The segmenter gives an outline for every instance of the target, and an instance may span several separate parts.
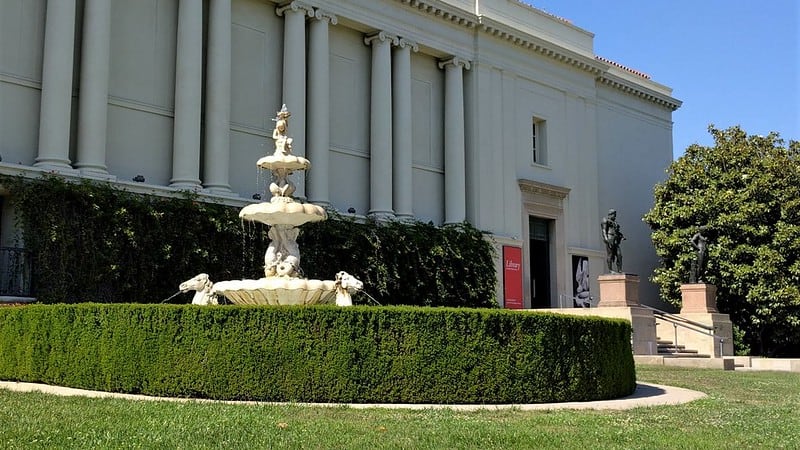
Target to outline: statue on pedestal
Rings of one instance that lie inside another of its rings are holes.
[[[622,240],[625,240],[625,238],[620,230],[620,226],[616,221],[617,213],[615,209],[610,209],[606,217],[601,220],[601,228],[602,238],[606,246],[607,260],[607,267],[610,273],[622,273],[622,254],[620,246]]]
[[[690,241],[695,250],[695,258],[692,262],[689,279],[689,282],[693,284],[698,283],[703,283],[707,264],[708,238],[702,234],[708,227],[702,225],[690,240]]]

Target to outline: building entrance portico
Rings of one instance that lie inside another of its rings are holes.
[[[569,189],[530,180],[518,180],[522,201],[523,223],[523,235],[528,237],[523,243],[524,274],[524,308],[549,308],[558,306],[558,293],[566,292],[567,280],[567,259],[566,255],[564,209],[563,202],[569,193]]]
[[[551,305],[551,275],[552,255],[549,229],[554,221],[533,216],[529,216],[528,222],[529,226],[528,242],[530,251],[529,267],[530,275],[530,300],[532,308],[549,308]]]

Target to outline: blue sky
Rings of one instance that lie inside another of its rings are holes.
[[[569,20],[575,25],[595,34],[594,53],[650,75],[652,79],[673,89],[673,96],[684,103],[673,115],[673,156],[678,158],[690,144],[712,145],[713,141],[706,129],[711,122],[719,129],[739,124],[749,134],[765,134],[775,130],[787,141],[800,139],[800,0],[527,0],[533,6]]]

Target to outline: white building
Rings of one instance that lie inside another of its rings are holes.
[[[311,0],[278,3],[262,0],[0,0],[0,172],[33,176],[51,169],[69,176],[101,178],[133,190],[173,192],[185,188],[231,204],[245,205],[260,189],[254,161],[271,151],[272,118],[284,102],[291,111],[295,151],[313,162],[295,194],[340,211],[445,223],[466,221],[493,234],[499,244],[521,248],[525,307],[557,307],[573,294],[574,257],[589,258],[592,292],[597,292],[596,277],[605,270],[605,251],[598,228],[608,208],[617,208],[624,235],[625,270],[642,276],[641,297],[645,303],[654,303],[657,291],[647,280],[657,262],[642,215],[652,206],[652,186],[662,179],[672,156],[672,112],[681,105],[670,89],[637,72],[594,55],[593,34],[516,0]],[[12,246],[14,233],[9,211],[4,211],[0,245]],[[503,302],[503,276],[499,270],[498,298]],[[144,183],[131,181],[140,174]]]

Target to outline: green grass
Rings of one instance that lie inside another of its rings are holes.
[[[0,449],[72,448],[219,448],[232,449],[285,448],[448,449],[452,448],[505,449],[573,448],[585,450],[599,448],[660,449],[669,448],[731,448],[800,448],[800,374],[776,372],[734,372],[649,366],[637,366],[639,381],[684,387],[706,392],[710,397],[683,405],[651,407],[622,411],[548,411],[526,412],[517,410],[464,412],[445,410],[420,411],[282,406],[255,406],[200,403],[177,403],[58,397],[35,393],[16,393],[0,390]]]

